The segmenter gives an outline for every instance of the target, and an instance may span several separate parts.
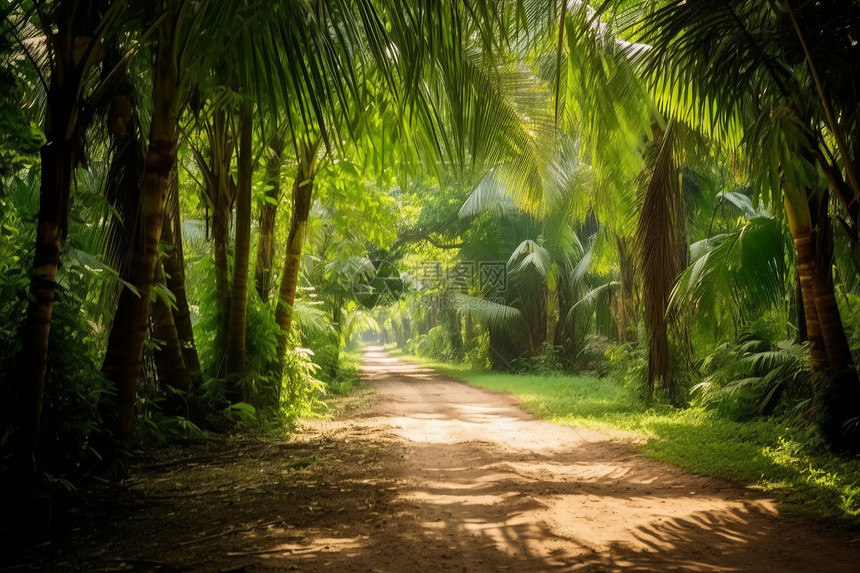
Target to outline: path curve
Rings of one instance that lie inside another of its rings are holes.
[[[772,502],[736,484],[686,474],[670,465],[642,458],[630,446],[613,442],[600,433],[553,425],[525,414],[513,397],[469,386],[371,348],[364,355],[364,376],[375,393],[363,390],[345,400],[353,405],[334,420],[314,420],[282,442],[240,435],[158,452],[164,457],[137,466],[131,479],[79,497],[66,534],[27,550],[7,569],[0,555],[0,570],[70,572],[116,571],[263,572],[287,571],[356,573],[607,571],[855,572],[860,559],[859,533],[840,532],[806,520],[779,515]]]
[[[396,471],[402,481],[394,505],[399,506],[403,520],[392,528],[390,542],[414,557],[417,570],[444,568],[468,571],[537,571],[560,570],[613,571],[858,571],[860,548],[843,534],[796,519],[778,515],[774,503],[736,485],[719,480],[686,474],[672,466],[644,458],[597,432],[559,426],[537,420],[521,410],[513,397],[469,386],[370,348],[364,356],[366,377],[376,390],[375,413],[381,423],[392,426],[404,455]]]

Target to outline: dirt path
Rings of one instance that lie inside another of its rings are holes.
[[[107,499],[93,498],[78,509],[83,523],[59,540],[28,553],[15,563],[21,569],[72,571],[305,571],[417,573],[427,571],[858,571],[860,548],[858,537],[776,514],[773,504],[734,484],[684,474],[675,468],[634,455],[629,447],[613,443],[601,434],[551,425],[527,416],[511,397],[470,387],[371,349],[365,356],[365,376],[376,393],[337,421],[316,422],[289,442],[227,441],[216,451],[182,451],[182,455],[140,468],[123,495]]]

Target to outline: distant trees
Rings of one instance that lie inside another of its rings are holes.
[[[573,272],[559,274],[558,307],[563,309],[555,339],[569,341],[558,355],[589,356],[588,345],[572,333],[647,344],[646,397],[661,395],[680,406],[689,399],[690,380],[707,375],[717,362],[714,337],[731,336],[739,345],[746,336],[765,336],[764,347],[801,332],[815,373],[805,390],[824,434],[835,446],[860,447],[860,389],[855,362],[857,325],[849,310],[856,295],[857,195],[856,186],[856,43],[852,39],[860,22],[856,3],[845,1],[826,6],[814,2],[783,0],[765,2],[700,0],[656,7],[650,2],[555,5],[554,22],[543,13],[519,13],[500,27],[518,31],[520,43],[493,52],[507,55],[508,68],[528,69],[516,84],[501,75],[494,75],[497,94],[516,105],[514,120],[527,127],[541,165],[557,165],[565,155],[556,140],[565,131],[583,167],[567,160],[568,169],[587,174],[585,185],[560,189],[576,197],[568,202],[552,201],[553,169],[540,169],[540,181],[525,179],[523,165],[495,157],[475,171],[488,174],[464,204],[463,212],[495,221],[497,229],[476,218],[469,229],[436,227],[436,244],[489,241],[517,215],[532,223],[514,225],[524,240],[507,244],[494,258],[510,258],[507,270],[511,276],[531,267],[540,279],[530,288],[524,282],[500,304],[485,291],[484,306],[462,306],[473,332],[476,318],[490,336],[489,351],[516,357],[546,365],[535,342],[537,331],[528,323],[555,304],[554,271],[548,249],[553,239],[528,228],[557,214],[586,248]],[[793,238],[787,250],[781,242],[768,242],[773,249],[755,250],[732,233],[752,233],[763,226],[730,218],[746,201],[758,216],[771,217]],[[711,247],[724,258],[728,248],[743,249],[744,268],[732,267],[736,282],[729,289],[716,283],[727,275],[706,270]],[[786,387],[760,374],[741,386],[767,402]],[[705,332],[715,311],[707,306],[716,301],[719,317],[730,316],[734,329]],[[542,96],[519,104],[517,87],[529,84]],[[778,259],[795,266],[797,274],[776,272]],[[475,249],[464,245],[462,260],[474,260]],[[558,130],[545,133],[531,127],[548,123]],[[792,331],[784,331],[787,312],[793,313]],[[501,196],[515,199],[514,204],[499,209]],[[500,323],[516,333],[499,337]],[[547,334],[553,330],[552,313],[547,313]],[[745,316],[742,309],[756,308],[756,316]],[[604,325],[608,317],[614,324],[615,335]],[[686,290],[694,282],[698,299]],[[538,197],[531,205],[520,199]]]

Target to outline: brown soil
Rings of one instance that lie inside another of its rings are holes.
[[[517,571],[858,571],[860,541],[852,535],[800,519],[779,515],[772,502],[736,484],[685,474],[674,467],[639,457],[627,446],[598,433],[561,427],[533,419],[511,397],[470,387],[371,349],[365,356],[365,376],[371,388],[340,413],[337,420],[313,422],[286,442],[231,439],[217,445],[195,446],[140,468],[121,491],[84,498],[79,507],[79,525],[62,538],[31,551],[12,566],[16,569],[64,571],[327,571],[332,572]]]

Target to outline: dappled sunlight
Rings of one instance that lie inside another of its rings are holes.
[[[517,570],[599,568],[647,571],[665,567],[667,559],[675,570],[747,571],[745,563],[760,560],[745,548],[771,536],[776,549],[778,530],[763,525],[778,514],[770,500],[750,499],[727,484],[683,474],[674,468],[646,461],[597,433],[549,425],[523,414],[508,396],[488,393],[438,377],[417,384],[408,366],[375,386],[393,431],[410,443],[407,456],[409,485],[401,488],[395,502],[426,518],[418,522],[424,535],[444,539],[449,546],[465,551],[476,544],[515,559]],[[787,563],[786,570],[804,570]],[[375,360],[365,358],[369,368]]]
[[[110,520],[125,519],[131,528],[142,514],[163,526],[175,545],[164,545],[164,538],[140,536],[122,556],[143,571],[160,565],[151,555],[198,564],[194,571],[419,572],[427,571],[526,572],[565,571],[611,572],[704,571],[853,572],[860,557],[860,548],[846,536],[779,515],[772,502],[734,484],[684,473],[677,468],[637,456],[632,449],[593,431],[560,426],[531,418],[510,396],[486,391],[427,372],[417,374],[402,361],[382,355],[365,357],[377,401],[347,419],[307,421],[304,431],[279,444],[256,443],[256,450],[217,458],[216,463],[186,466],[150,476],[140,508],[111,510]],[[95,563],[119,552],[112,542],[94,547],[87,557]],[[183,500],[181,513],[161,499]]]

